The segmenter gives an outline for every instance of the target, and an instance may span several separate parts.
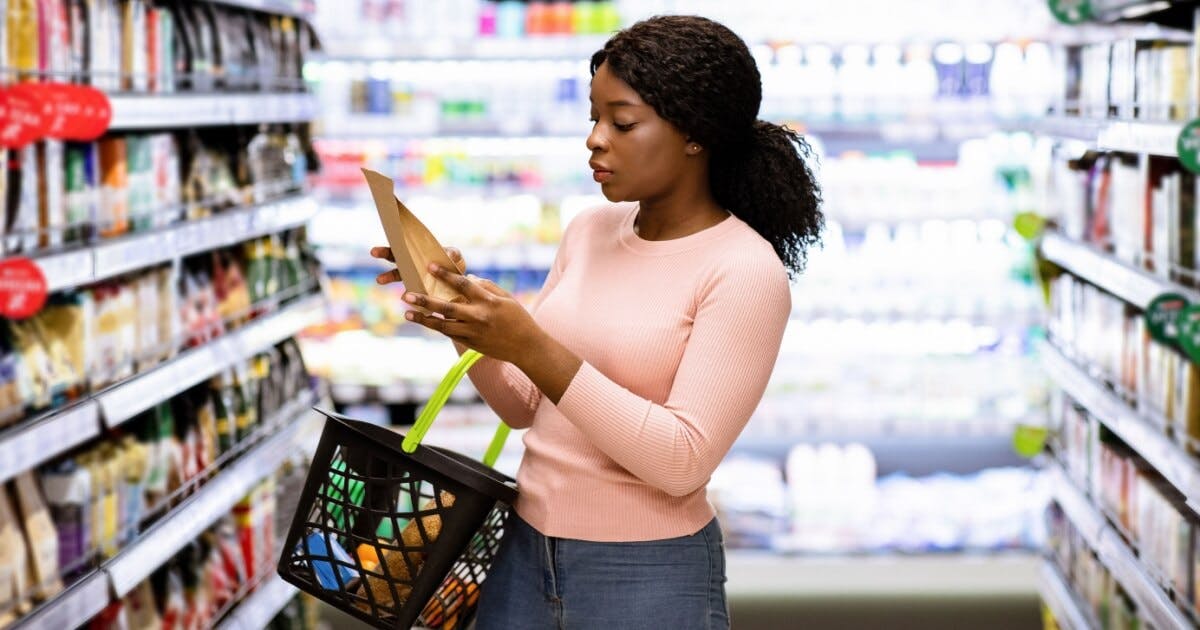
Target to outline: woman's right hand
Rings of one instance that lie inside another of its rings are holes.
[[[460,274],[465,274],[467,268],[466,263],[461,253],[457,248],[451,247],[445,247],[445,251],[449,258],[458,268]],[[401,282],[400,274],[398,269],[392,269],[392,270],[379,274],[376,279],[377,284],[384,285],[395,282]],[[372,247],[369,252],[372,257],[388,261],[394,263],[395,261],[390,247],[384,246],[380,247]]]

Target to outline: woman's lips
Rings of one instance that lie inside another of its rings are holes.
[[[611,179],[613,175],[612,171],[605,170],[599,169],[593,169],[593,178],[595,182],[602,183],[607,183]]]

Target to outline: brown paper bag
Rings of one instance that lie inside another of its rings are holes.
[[[429,263],[435,263],[444,268],[453,270],[457,268],[442,246],[427,228],[395,197],[393,180],[377,172],[363,168],[363,173],[368,183],[390,246],[406,290],[427,295],[451,302],[463,302],[467,300],[453,287],[437,278],[428,271]]]

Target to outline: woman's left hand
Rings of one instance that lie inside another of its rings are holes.
[[[443,334],[458,342],[491,358],[520,365],[534,351],[543,332],[531,315],[512,295],[488,280],[465,276],[432,264],[429,269],[437,278],[455,288],[467,298],[468,303],[452,303],[423,294],[407,292],[403,296],[405,301],[442,316],[426,315],[416,311],[406,311],[406,319]]]

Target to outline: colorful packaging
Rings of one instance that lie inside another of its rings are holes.
[[[57,531],[54,523],[51,519],[32,471],[27,471],[14,478],[13,483],[18,511],[21,515],[28,546],[33,589],[36,596],[47,600],[63,590],[63,586],[60,576],[58,560],[59,556]]]
[[[59,551],[59,563],[64,571],[77,570],[88,556],[92,527],[90,519],[92,501],[91,497],[92,483],[87,469],[68,459],[46,470],[40,477],[51,516],[57,527]]]
[[[99,186],[97,168],[97,145],[93,143],[70,143],[66,145],[64,162],[65,172],[65,197],[67,230],[65,239],[69,242],[88,241],[93,237],[95,225],[99,211]]]
[[[144,231],[155,227],[156,196],[152,141],[148,135],[132,134],[126,137],[128,208],[131,227],[132,231]]]
[[[11,500],[7,484],[0,484],[0,610],[8,610],[15,606],[13,613],[24,612],[27,597],[29,592],[28,573],[29,553],[21,527],[18,514]],[[5,621],[6,615],[0,613],[0,622]]]
[[[38,195],[39,221],[39,246],[43,248],[57,248],[63,245],[69,224],[67,216],[64,175],[64,144],[56,140],[46,140],[37,143],[38,175],[39,186]]]
[[[99,142],[101,197],[99,228],[102,236],[111,237],[126,233],[129,229],[129,204],[127,146],[125,138],[119,137],[106,137]]]
[[[19,77],[23,79],[36,78],[36,74],[40,67],[41,55],[40,44],[38,0],[9,0],[7,16],[8,56],[11,67],[19,72]]]

